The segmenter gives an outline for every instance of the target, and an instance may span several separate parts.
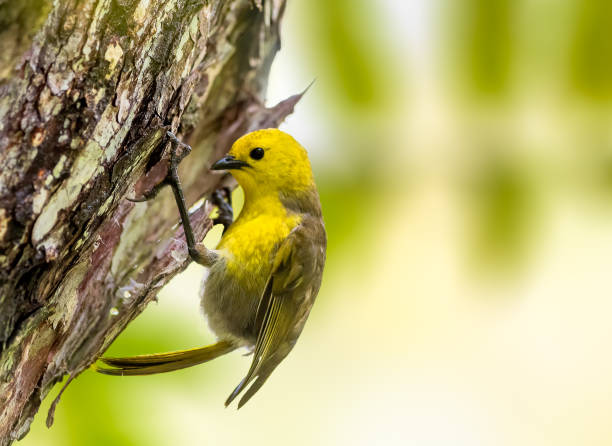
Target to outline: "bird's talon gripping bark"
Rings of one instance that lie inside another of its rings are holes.
[[[145,202],[154,199],[163,187],[169,184],[166,178],[163,180],[148,191],[144,192],[141,197],[137,197],[133,198],[129,197],[126,197],[127,200],[136,203]]]
[[[128,200],[137,202],[146,201],[152,199],[158,193],[160,189],[166,185],[170,185],[172,189],[181,219],[190,257],[195,261],[205,266],[211,266],[216,257],[215,253],[208,250],[203,244],[196,244],[192,227],[189,218],[189,214],[180,182],[178,171],[178,166],[182,159],[191,152],[191,148],[188,144],[182,143],[172,132],[166,131],[166,138],[170,140],[171,144],[170,156],[168,162],[168,170],[164,179],[149,191],[144,193],[142,198],[130,199]],[[178,148],[182,149],[180,153],[177,153]]]
[[[178,166],[180,163],[192,150],[190,146],[180,141],[171,131],[166,131],[165,138],[170,140],[171,144],[170,156],[168,162],[168,171],[163,180],[148,191],[144,192],[141,197],[133,197],[135,198],[126,197],[127,200],[135,203],[144,202],[154,199],[162,188],[173,183],[178,183]],[[179,147],[183,150],[179,153],[176,152]]]
[[[217,206],[219,214],[213,221],[213,224],[222,224],[224,228],[222,233],[225,233],[233,221],[233,211],[231,197],[231,191],[227,186],[214,191],[211,198],[213,205]]]
[[[182,160],[188,155],[189,155],[192,149],[188,144],[184,143],[177,138],[171,131],[167,131],[166,136],[171,142],[171,153],[170,162],[171,166],[178,166]],[[177,150],[179,147],[183,150],[177,155]]]

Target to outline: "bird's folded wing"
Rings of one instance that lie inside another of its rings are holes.
[[[243,406],[262,385],[285,355],[285,351],[280,358],[271,359],[284,343],[291,343],[290,333],[295,323],[301,300],[293,295],[304,279],[304,266],[313,261],[311,251],[302,249],[301,226],[297,226],[289,235],[280,246],[274,259],[272,271],[260,300],[256,316],[256,327],[260,327],[255,346],[252,364],[246,376],[227,399],[226,406],[230,404],[256,377],[257,379],[241,399],[237,407]]]

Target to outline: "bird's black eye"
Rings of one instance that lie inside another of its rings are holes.
[[[250,157],[255,160],[259,160],[263,158],[264,154],[265,153],[263,148],[259,147],[255,148],[250,151]]]

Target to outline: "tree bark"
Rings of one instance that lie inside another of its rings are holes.
[[[207,169],[211,162],[223,156],[234,139],[252,129],[277,126],[299,99],[297,95],[268,110],[262,104],[270,64],[279,46],[279,24],[285,5],[283,0],[257,1],[239,0],[0,0],[0,446],[25,436],[43,398],[66,374],[73,378],[91,365],[133,318],[139,314],[166,282],[190,263],[172,194],[167,190],[149,202],[134,204],[125,198],[140,195],[162,180],[167,170],[166,128],[194,147],[180,171],[189,204],[218,187],[226,178]],[[192,213],[192,221],[200,241],[211,226],[208,204]]]

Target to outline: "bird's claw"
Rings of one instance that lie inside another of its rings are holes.
[[[169,164],[167,173],[163,180],[148,191],[144,192],[141,197],[127,198],[127,200],[136,203],[148,201],[156,197],[160,190],[164,187],[172,183],[178,183],[178,166],[183,159],[191,152],[192,148],[178,139],[171,131],[166,131],[165,137],[171,142],[171,146],[170,155],[168,163]],[[182,149],[180,153],[177,152],[179,147]]]
[[[171,131],[166,131],[166,137],[171,141],[170,166],[170,170],[177,167],[180,163],[192,150],[191,146],[179,140]],[[183,150],[177,154],[177,149],[180,147]]]
[[[233,221],[233,211],[231,197],[231,191],[227,186],[214,191],[211,198],[213,205],[217,206],[220,214],[213,220],[213,224],[222,224],[224,228],[223,231],[224,234]]]
[[[169,184],[166,177],[160,183],[156,184],[153,188],[148,191],[144,192],[141,197],[136,197],[132,198],[130,197],[126,197],[127,200],[135,203],[139,203],[148,201],[154,199],[162,188]]]

